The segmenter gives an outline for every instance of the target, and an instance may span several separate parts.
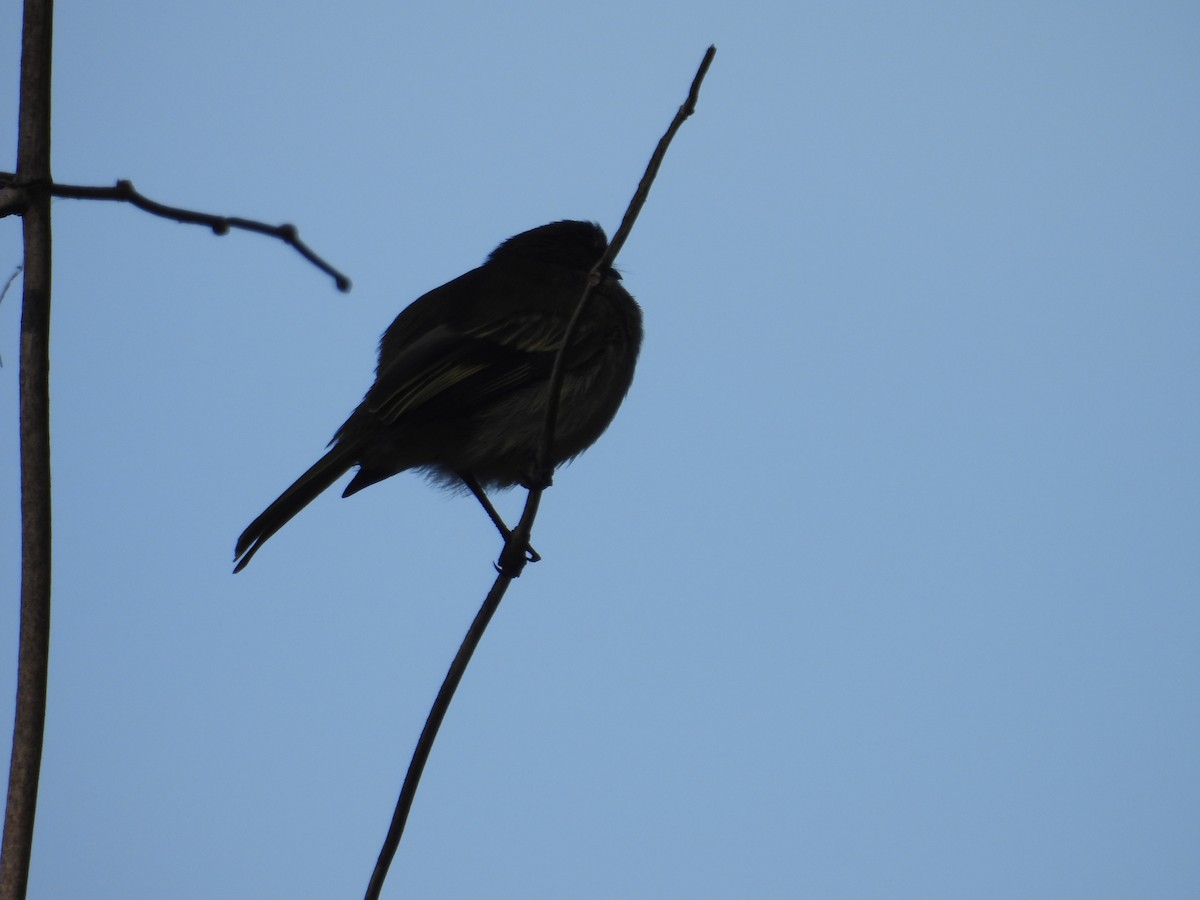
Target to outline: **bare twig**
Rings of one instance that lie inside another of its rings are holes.
[[[2,304],[11,286],[17,277],[23,271],[23,266],[17,265],[12,273],[6,281],[2,289],[0,289],[0,304]],[[3,358],[0,356],[0,368],[3,368]]]
[[[210,228],[215,234],[223,235],[234,229],[254,232],[278,239],[291,246],[311,263],[333,278],[339,291],[348,292],[351,286],[351,280],[315,253],[300,239],[297,228],[292,224],[274,225],[239,217],[222,216],[161,204],[144,196],[127,180],[120,180],[112,187],[72,185],[43,181],[39,183],[24,179],[18,179],[7,173],[0,173],[0,187],[8,191],[0,206],[0,210],[19,211],[25,200],[22,190],[47,188],[52,196],[62,198],[127,202],[148,213],[182,223],[203,225]]]
[[[496,581],[468,630],[434,702],[412,757],[388,833],[380,853],[364,899],[378,900],[390,865],[398,848],[420,779],[438,731],[457,687],[470,660],[512,579],[519,576],[528,560],[526,553],[543,490],[549,485],[553,469],[547,464],[561,390],[563,356],[592,289],[599,283],[601,271],[612,263],[628,235],[648,195],[652,183],[672,139],[685,119],[694,112],[700,86],[716,52],[715,46],[709,46],[693,82],[689,95],[656,148],[619,228],[603,257],[591,270],[588,281],[566,330],[554,364],[548,389],[547,410],[542,442],[537,456],[536,483],[530,488],[524,510],[518,525],[509,535],[500,559]]]
[[[0,303],[2,303],[8,292],[12,284],[23,269],[23,265],[17,265],[6,281],[2,289],[0,289]]]
[[[380,853],[365,895],[366,900],[378,900],[392,860],[399,845],[417,788],[435,740],[450,703],[471,658],[512,580],[512,576],[501,572],[468,630],[450,667],[432,706],[410,762],[389,830]]]
[[[48,191],[34,192],[23,214],[24,254],[23,299],[19,364],[22,548],[21,602],[16,705],[2,847],[0,851],[0,900],[22,900],[26,894],[34,831],[46,708],[50,633],[51,505],[49,409],[49,340],[51,285],[51,203]],[[24,0],[17,170],[23,181],[50,181],[52,0]]]
[[[565,330],[563,341],[554,362],[547,390],[547,408],[541,444],[535,466],[536,482],[529,497],[543,489],[540,485],[549,485],[552,469],[548,461],[552,439],[555,430],[563,376],[564,351],[573,335],[594,287],[599,284],[602,272],[611,266],[628,236],[648,196],[650,189],[672,140],[684,121],[694,113],[700,87],[715,55],[716,49],[714,44],[708,48],[693,80],[688,96],[659,142],[653,155],[617,230],[604,254],[592,268],[584,291]],[[521,531],[526,515],[530,514],[530,528],[536,509],[532,512],[527,508],[516,531]]]

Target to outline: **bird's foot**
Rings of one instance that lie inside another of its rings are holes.
[[[513,578],[519,577],[526,564],[539,562],[542,556],[526,541],[521,540],[519,536],[513,531],[508,531],[505,537],[505,544],[499,559],[494,565],[498,572]]]

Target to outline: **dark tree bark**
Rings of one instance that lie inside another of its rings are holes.
[[[51,285],[51,213],[50,192],[52,0],[25,0],[23,18],[17,181],[46,187],[31,190],[23,215],[24,239],[23,300],[20,342],[20,426],[22,542],[21,605],[16,708],[2,848],[0,852],[0,900],[23,900],[26,894],[34,828],[46,706],[50,618],[51,508],[49,414],[49,333]]]

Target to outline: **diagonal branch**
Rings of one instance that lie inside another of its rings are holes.
[[[562,342],[555,359],[547,389],[547,407],[541,443],[534,468],[535,484],[529,495],[532,501],[534,492],[540,493],[550,482],[552,469],[548,462],[552,438],[555,430],[564,374],[564,356],[593,290],[600,282],[602,272],[613,264],[648,197],[650,189],[672,140],[685,120],[694,113],[700,87],[715,55],[715,45],[709,45],[691,85],[687,99],[681,106],[657,146],[638,185],[620,224],[603,256],[592,268],[585,288],[565,330]],[[532,512],[527,508],[516,531],[521,531],[528,513],[530,529],[536,510],[536,501]],[[511,549],[511,539],[505,553]]]
[[[64,198],[126,202],[153,215],[183,223],[203,225],[210,228],[216,235],[223,235],[234,229],[254,232],[278,239],[291,246],[308,261],[333,278],[338,289],[346,293],[351,287],[350,279],[319,256],[300,238],[296,227],[290,224],[274,225],[240,217],[222,216],[166,205],[150,199],[136,190],[131,181],[121,180],[111,187],[60,184],[48,181],[23,181],[8,173],[0,173],[0,214],[19,212],[30,202],[33,190],[48,189],[51,196]]]
[[[648,196],[651,185],[672,139],[684,121],[694,112],[700,86],[716,52],[715,46],[709,46],[694,80],[688,96],[660,141],[637,188],[618,230],[601,260],[591,270],[588,281],[566,330],[555,361],[548,390],[547,409],[544,432],[536,463],[534,485],[530,488],[519,524],[509,535],[497,567],[499,575],[468,630],[432,706],[412,757],[390,826],[365,895],[365,900],[378,900],[387,873],[399,845],[419,782],[437,734],[453,696],[471,658],[513,578],[518,577],[528,561],[526,551],[542,494],[552,474],[547,463],[562,386],[562,358],[592,290],[600,279],[599,273],[615,259]]]

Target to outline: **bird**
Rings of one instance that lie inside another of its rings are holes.
[[[242,571],[267,540],[351,468],[359,468],[342,493],[343,498],[399,473],[415,470],[443,487],[465,487],[475,494],[505,536],[509,534],[487,499],[486,490],[528,485],[543,431],[550,374],[567,325],[584,290],[590,272],[608,248],[606,233],[593,221],[562,220],[522,232],[502,242],[480,266],[419,297],[397,316],[380,339],[375,380],[358,406],[336,432],[324,454],[249,525],[235,543],[235,573]],[[642,310],[609,265],[602,270],[564,356],[559,412],[548,458],[555,469],[590,447],[608,427],[631,386],[643,336]]]

